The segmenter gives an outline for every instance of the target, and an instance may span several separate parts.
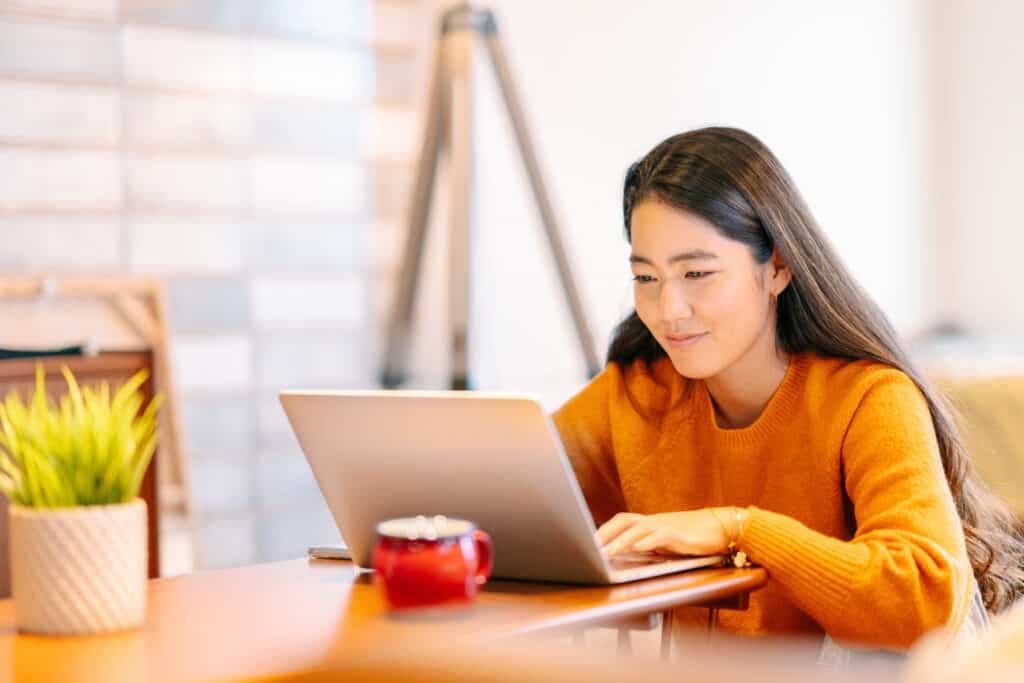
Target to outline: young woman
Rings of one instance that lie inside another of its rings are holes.
[[[961,629],[978,589],[989,611],[1000,611],[1022,591],[1022,547],[1012,515],[977,484],[948,409],[913,367],[887,319],[844,268],[780,163],[756,137],[737,129],[708,128],[668,138],[627,171],[624,190],[625,233],[632,247],[635,311],[617,327],[605,370],[554,415],[607,553],[730,554],[740,563],[747,559],[769,570],[770,583],[752,595],[747,611],[721,611],[717,628],[743,634],[824,634],[844,644],[902,650],[933,628]],[[678,610],[677,620],[707,624],[707,610]]]

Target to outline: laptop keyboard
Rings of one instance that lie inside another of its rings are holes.
[[[648,553],[622,553],[609,558],[610,568],[614,571],[620,571],[639,568],[662,563],[676,558]]]

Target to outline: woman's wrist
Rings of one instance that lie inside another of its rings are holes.
[[[723,537],[722,552],[729,552],[730,547],[735,541],[739,531],[735,513],[736,508],[732,507],[714,507],[710,509],[711,514],[716,518],[722,530]]]
[[[745,508],[731,507],[709,508],[711,514],[719,521],[724,537],[724,547],[723,552],[728,553],[731,563],[737,567],[749,566],[746,553],[740,549],[744,527],[749,516],[749,511]]]

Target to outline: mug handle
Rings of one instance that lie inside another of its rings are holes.
[[[478,585],[483,585],[489,578],[492,570],[493,562],[493,549],[490,537],[487,533],[480,529],[476,529],[473,534],[478,556],[478,566],[475,580]]]

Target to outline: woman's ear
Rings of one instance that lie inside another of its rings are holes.
[[[776,297],[784,291],[789,284],[792,278],[792,272],[788,266],[781,257],[777,249],[774,249],[772,255],[770,267],[770,291],[772,295]]]

